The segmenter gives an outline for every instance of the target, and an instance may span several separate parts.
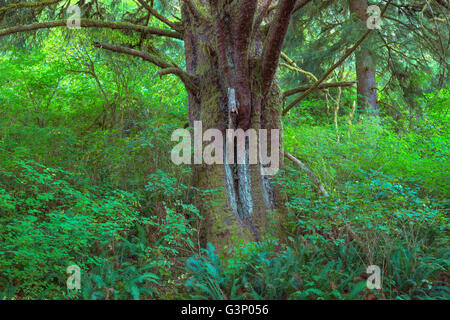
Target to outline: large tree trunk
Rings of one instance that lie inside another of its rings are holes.
[[[358,105],[364,108],[365,111],[370,115],[378,116],[379,112],[379,105],[377,93],[376,76],[376,72],[372,54],[367,48],[363,48],[356,52],[356,63],[357,83]],[[367,4],[367,0],[349,0],[350,8],[350,12],[356,15],[359,20],[360,20],[362,28],[367,29],[366,23],[368,18],[367,11],[368,6]]]
[[[278,152],[281,167],[283,158],[281,131],[282,94],[279,88],[276,77],[268,85],[262,82],[263,46],[260,34],[252,34],[253,42],[246,57],[239,56],[249,45],[251,39],[239,39],[239,32],[233,29],[233,19],[240,15],[248,14],[251,10],[237,10],[234,15],[232,10],[228,11],[218,8],[218,13],[214,12],[212,18],[203,20],[200,12],[194,12],[186,3],[182,8],[185,27],[185,50],[187,71],[195,76],[196,85],[199,89],[197,94],[189,93],[189,121],[192,127],[195,121],[202,121],[203,131],[212,128],[220,129],[224,137],[227,128],[257,129],[268,129],[268,143],[270,149],[270,129],[280,129],[279,142],[280,149],[267,152]],[[204,164],[194,165],[194,185],[205,190],[219,189],[207,204],[201,202],[200,207],[204,220],[202,231],[203,243],[210,242],[222,253],[225,246],[231,247],[237,241],[260,241],[267,232],[271,221],[280,221],[284,200],[278,188],[270,183],[267,176],[262,175],[262,166],[258,160],[258,164]],[[238,114],[229,109],[229,89],[235,89]],[[240,25],[238,30],[245,34],[247,25]],[[252,17],[248,17],[251,27]]]

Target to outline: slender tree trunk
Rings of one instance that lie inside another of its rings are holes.
[[[379,112],[379,106],[376,81],[376,72],[372,54],[370,50],[366,48],[362,48],[356,52],[356,63],[357,84],[358,104],[370,115],[378,116]],[[351,14],[355,14],[361,23],[361,27],[364,30],[368,29],[366,24],[368,18],[367,11],[368,6],[367,4],[367,0],[349,0]]]
[[[241,39],[239,35],[246,32],[247,25],[236,26],[240,32],[233,31],[233,20],[240,15],[248,14],[252,9],[236,11],[234,15],[229,11],[221,10],[211,13],[212,19],[203,20],[200,12],[195,12],[188,4],[184,4],[182,9],[185,32],[184,36],[187,71],[195,76],[196,85],[199,89],[196,95],[189,93],[189,121],[191,126],[197,121],[201,121],[203,132],[211,128],[219,129],[225,138],[227,128],[257,129],[268,129],[268,153],[278,152],[281,168],[283,160],[281,112],[283,97],[276,77],[268,84],[262,83],[263,43],[258,40],[260,34],[254,34],[253,43],[246,56],[240,56],[242,52],[246,52],[251,39]],[[202,245],[210,242],[222,253],[225,246],[232,247],[236,240],[245,241],[260,241],[267,232],[271,221],[280,221],[285,200],[278,187],[271,184],[267,176],[262,175],[262,165],[258,160],[258,164],[200,164],[194,165],[194,185],[205,190],[218,190],[209,200],[206,206],[204,201],[199,203],[204,220],[202,231]],[[270,150],[270,129],[280,129],[279,150]],[[235,89],[238,114],[230,110],[229,89]],[[238,21],[250,22],[251,28],[252,16]],[[215,22],[210,24],[207,20]]]

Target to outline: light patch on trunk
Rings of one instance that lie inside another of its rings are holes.
[[[240,220],[246,219],[252,215],[253,211],[253,203],[251,193],[251,178],[248,161],[249,154],[247,150],[245,150],[244,164],[228,164],[226,160],[227,155],[226,151],[224,154],[225,158],[225,163],[226,187],[228,195],[229,195],[230,203],[234,212]]]
[[[251,179],[249,167],[249,152],[246,147],[244,160],[244,164],[237,164],[238,190],[239,194],[240,206],[238,206],[238,210],[239,214],[242,219],[244,219],[252,215],[253,211],[253,205],[251,193]],[[241,212],[239,212],[239,209],[241,209]]]
[[[267,175],[264,175],[264,169],[262,164],[260,161],[260,170],[262,178],[262,184],[264,193],[264,197],[266,201],[267,206],[269,210],[273,210],[274,208],[274,198],[273,191],[271,186]]]
[[[224,152],[225,160],[224,164],[225,168],[226,182],[226,188],[230,201],[231,206],[236,216],[238,217],[237,200],[236,194],[234,186],[234,177],[231,166],[230,164],[227,164],[226,157],[226,152]]]
[[[239,219],[241,221],[251,216],[253,212],[253,205],[251,193],[251,179],[249,167],[249,148],[248,137],[244,136],[243,141],[240,142],[245,146],[245,154],[241,160],[243,160],[241,165],[234,162],[234,159],[227,159],[227,151],[229,147],[235,148],[234,144],[230,146],[231,140],[225,138],[225,169],[227,189],[232,207]],[[233,123],[232,114],[237,114],[238,111],[236,103],[235,88],[228,88],[228,113],[229,129],[232,129]],[[233,156],[236,156],[233,151]]]

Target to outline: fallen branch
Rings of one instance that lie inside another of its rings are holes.
[[[308,167],[299,160],[290,154],[286,152],[283,154],[290,160],[302,169],[308,175],[315,185],[319,190],[323,196],[328,197],[329,195],[318,178],[316,177]]]

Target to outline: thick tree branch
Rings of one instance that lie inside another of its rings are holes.
[[[254,18],[257,6],[257,0],[242,0],[239,7],[236,24],[233,31],[235,42],[235,48],[236,78],[236,91],[239,104],[238,123],[238,127],[246,130],[250,124],[252,102],[249,78],[248,51]]]
[[[195,18],[196,19],[199,21],[203,21],[207,22],[209,21],[201,11],[199,11],[195,4],[194,4],[192,0],[182,0],[187,6],[189,10]]]
[[[237,51],[247,54],[248,45],[249,45],[251,31],[256,10],[258,1],[256,0],[242,0],[239,7],[235,30],[234,29],[235,35]]]
[[[352,86],[357,82],[336,82],[332,83],[325,83],[321,84],[316,88],[319,89],[324,89],[342,87],[348,87]],[[283,93],[284,97],[286,97],[297,93],[302,92],[309,90],[312,86],[299,86],[299,87],[292,89],[288,90]]]
[[[139,25],[129,23],[117,22],[109,22],[97,20],[85,19],[81,19],[80,24],[81,27],[92,28],[102,28],[134,31],[141,32],[145,34],[150,34],[168,37],[182,40],[183,38],[181,34],[177,32],[155,28]],[[67,25],[67,20],[56,20],[58,21],[53,21],[38,23],[27,25],[17,26],[8,28],[0,29],[0,37],[12,34],[23,32],[32,31],[40,29],[45,29],[57,27],[63,27]]]
[[[328,192],[326,191],[321,182],[306,165],[292,155],[286,152],[283,154],[290,160],[302,169],[310,178],[321,193],[324,196],[329,196]]]
[[[180,68],[176,67],[169,67],[171,68],[167,68],[163,69],[156,74],[161,77],[165,75],[172,74],[176,75],[180,78],[187,88],[189,90],[194,93],[198,92],[198,88],[192,79],[192,77],[187,73]]]
[[[161,76],[167,74],[173,74],[178,76],[183,82],[186,86],[186,88],[194,93],[198,92],[197,91],[197,87],[194,82],[191,75],[184,71],[175,64],[169,63],[158,57],[154,56],[142,51],[140,51],[122,46],[118,46],[106,43],[99,43],[97,42],[93,44],[96,47],[115,52],[129,55],[141,58],[146,61],[150,62],[155,65],[164,69],[157,74]]]
[[[231,50],[229,50],[230,44],[231,27],[229,21],[229,17],[223,12],[223,8],[219,7],[217,1],[210,0],[210,4],[211,2],[212,11],[217,13],[215,24],[214,28],[216,32],[217,52],[219,60],[220,68],[226,80],[227,86],[231,87],[235,86],[233,81],[232,72],[235,68],[235,66],[232,57],[230,56]]]
[[[260,13],[258,15],[255,19],[255,21],[253,27],[251,39],[253,39],[263,20],[267,15],[269,11],[269,8],[272,2],[272,0],[266,0],[266,4],[260,9]]]
[[[328,76],[348,58],[361,44],[369,35],[374,29],[368,29],[363,35],[352,47],[348,49],[342,57],[312,86],[300,96],[293,101],[284,109],[282,114],[284,115],[298,103],[306,97],[312,92],[319,87],[322,82],[326,80]],[[388,7],[392,0],[388,0],[388,1],[381,13],[381,16],[383,16]]]
[[[295,0],[283,0],[281,2],[272,26],[269,32],[269,35],[264,47],[262,67],[262,87],[263,95],[267,93],[269,89],[276,71],[284,39],[288,28],[291,15],[295,4]]]
[[[157,56],[151,55],[145,52],[137,50],[122,46],[112,45],[113,44],[95,42],[93,45],[98,48],[103,48],[101,49],[109,50],[114,52],[121,53],[142,58],[144,60],[148,61],[157,66],[163,68],[168,68],[177,67],[176,65],[165,61]]]

